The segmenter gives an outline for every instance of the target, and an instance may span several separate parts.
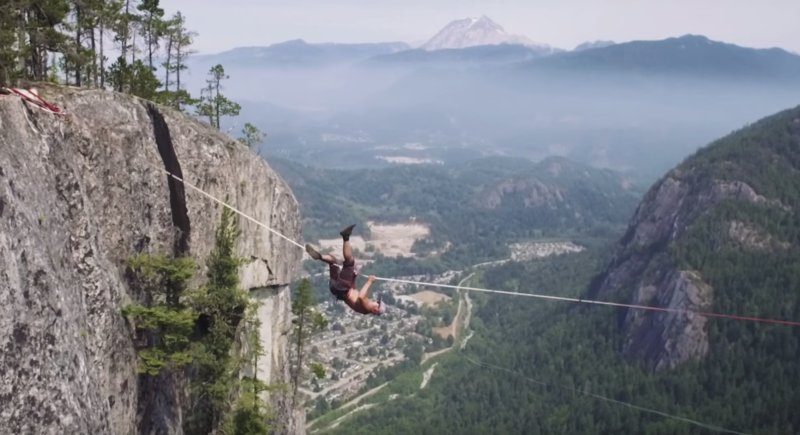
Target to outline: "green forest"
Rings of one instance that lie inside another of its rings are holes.
[[[560,303],[475,294],[475,317],[471,326],[477,333],[464,350],[443,360],[427,389],[409,388],[400,381],[393,391],[400,396],[347,419],[332,433],[598,433],[645,433],[652,434],[732,432],[753,433],[797,433],[800,429],[800,391],[797,374],[800,369],[800,329],[790,326],[710,318],[707,324],[710,348],[705,360],[685,363],[672,370],[653,371],[642,360],[621,356],[623,309]],[[696,270],[714,290],[713,312],[793,320],[800,319],[800,221],[796,212],[800,204],[800,108],[770,117],[716,142],[689,158],[671,175],[686,178],[698,187],[716,180],[745,182],[763,195],[781,203],[727,199],[708,207],[698,206],[696,216],[681,237],[666,246],[650,247],[653,255],[663,255],[683,269]],[[583,253],[522,264],[505,264],[482,273],[480,285],[489,288],[580,297],[610,260],[608,247],[595,247]],[[730,221],[743,221],[758,228],[771,243],[761,250],[743,249],[727,236]],[[626,303],[633,289],[620,289],[611,297]]]
[[[452,166],[429,166],[393,167],[360,171],[311,168],[285,160],[274,159],[269,162],[291,186],[302,208],[304,239],[332,238],[345,223],[357,222],[360,234],[368,232],[365,221],[404,222],[412,217],[431,226],[431,237],[415,243],[414,250],[420,254],[444,251],[442,255],[422,261],[407,259],[382,263],[380,270],[391,273],[432,273],[508,256],[509,241],[549,237],[598,238],[614,237],[622,231],[641,194],[634,186],[626,188],[626,179],[617,172],[592,168],[561,158],[551,158],[538,163],[522,159],[491,157]]]
[[[800,333],[785,326],[742,324],[729,320],[711,320],[712,348],[709,359],[700,363],[690,363],[671,371],[653,373],[636,361],[625,360],[618,352],[621,346],[617,320],[622,310],[603,307],[580,307],[570,304],[492,296],[475,295],[476,307],[472,327],[477,332],[465,350],[442,362],[427,390],[415,391],[348,419],[332,433],[588,433],[712,433],[709,429],[591,397],[588,393],[737,431],[763,433],[795,433],[800,424],[795,411],[800,400],[794,374],[799,369]],[[483,274],[483,287],[578,297],[602,264],[602,250],[549,260],[504,266]]]

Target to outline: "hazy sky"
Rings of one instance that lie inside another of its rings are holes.
[[[505,27],[511,33],[522,34],[534,40],[563,48],[571,48],[584,41],[601,39],[622,42],[637,39],[659,39],[691,33],[705,35],[713,39],[754,47],[781,47],[800,54],[800,0],[447,0],[161,0],[163,6],[169,14],[181,9],[187,18],[189,28],[198,32],[194,48],[203,53],[216,52],[239,46],[266,45],[300,37],[310,42],[370,42],[387,41],[424,42],[451,20],[472,16],[486,15]]]

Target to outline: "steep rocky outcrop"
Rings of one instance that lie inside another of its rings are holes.
[[[173,391],[159,391],[160,400],[143,415],[137,415],[138,388],[131,331],[119,309],[134,298],[124,276],[125,260],[137,253],[189,253],[202,265],[212,247],[221,208],[165,176],[163,167],[182,174],[191,182],[295,239],[299,233],[298,205],[290,190],[264,161],[233,140],[177,112],[155,106],[138,99],[109,92],[50,88],[43,93],[69,113],[63,118],[30,108],[15,97],[0,97],[0,428],[11,433],[92,433],[181,432]],[[271,384],[288,380],[286,341],[290,306],[288,287],[300,258],[299,250],[251,223],[243,220],[237,250],[241,256],[252,260],[241,269],[241,282],[260,305],[262,345],[267,355],[260,358],[259,378]],[[282,424],[291,432],[297,426],[291,408],[273,397]],[[162,390],[174,388],[166,382]]]
[[[521,178],[506,180],[494,186],[486,191],[480,205],[489,209],[496,209],[501,205],[505,197],[512,196],[518,197],[524,208],[549,206],[551,208],[555,208],[558,203],[564,202],[564,193],[556,187],[549,186],[538,180]]]
[[[796,215],[800,202],[800,107],[770,117],[716,142],[689,158],[652,187],[638,207],[608,269],[596,279],[589,292],[592,297],[692,311],[716,310],[715,300],[722,296],[732,297],[727,286],[715,288],[705,275],[728,276],[721,268],[736,264],[751,267],[742,256],[750,253],[782,263],[796,255],[797,246],[785,238],[796,237],[799,221]],[[620,318],[624,335],[622,352],[630,358],[642,359],[654,370],[672,368],[686,361],[701,359],[709,352],[708,318],[690,313],[664,313],[629,310]],[[710,260],[725,254],[729,263],[721,265]],[[757,306],[731,306],[726,309],[755,310]],[[752,266],[751,276],[763,274]]]
[[[638,200],[638,195],[622,174],[590,167],[574,162],[562,157],[551,157],[522,168],[520,163],[506,163],[495,168],[480,167],[477,163],[468,164],[470,174],[462,178],[468,180],[472,177],[480,182],[472,188],[471,205],[475,211],[494,215],[503,220],[507,229],[518,225],[522,230],[536,227],[563,228],[576,227],[584,229],[626,219]],[[490,179],[480,174],[485,171],[496,171],[497,179]]]

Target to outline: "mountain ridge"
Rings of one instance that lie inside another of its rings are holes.
[[[240,64],[254,66],[260,65],[291,66],[314,65],[357,61],[380,55],[395,53],[410,49],[409,45],[403,42],[353,43],[338,43],[334,42],[316,43],[310,43],[302,39],[295,39],[264,46],[237,47],[218,53],[200,55],[189,58],[192,62],[201,63],[211,60],[218,63]]]
[[[740,46],[734,44],[711,40],[704,36],[690,34],[658,40],[632,41],[607,46],[556,54],[548,57],[527,62],[525,67],[534,69],[538,67],[577,71],[650,73],[665,74],[675,73],[692,74],[701,76],[759,77],[789,80],[800,78],[800,56],[779,48],[759,49]]]
[[[625,236],[620,241],[610,265],[595,281],[588,292],[591,298],[620,298],[628,303],[660,306],[693,311],[715,311],[729,314],[758,315],[775,318],[796,317],[800,309],[797,304],[800,294],[789,295],[766,284],[774,281],[791,282],[798,279],[795,272],[779,267],[800,253],[800,106],[766,118],[716,141],[696,153],[666,175],[649,190],[635,212]],[[706,317],[689,314],[655,314],[629,310],[620,319],[625,338],[622,351],[627,357],[644,360],[654,370],[670,369],[689,361],[705,359],[713,345]],[[787,305],[763,303],[765,295],[779,298]],[[762,302],[757,313],[749,312],[755,304],[747,302],[749,297]],[[769,264],[774,271],[768,274],[754,264]],[[724,262],[739,265],[734,269],[728,269]],[[733,299],[741,302],[736,305],[729,304]],[[749,287],[742,287],[741,281],[748,282]]]

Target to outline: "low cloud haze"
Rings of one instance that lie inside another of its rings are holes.
[[[800,57],[781,50],[760,50],[723,43],[696,35],[658,41],[628,43],[576,52],[549,53],[517,45],[496,45],[434,51],[410,50],[399,44],[317,45],[296,41],[265,48],[238,49],[220,55],[192,57],[187,82],[191,91],[197,94],[211,65],[222,62],[231,78],[224,83],[226,95],[243,104],[242,115],[227,125],[236,131],[244,121],[253,123],[270,135],[261,150],[266,157],[282,157],[327,167],[377,167],[398,159],[454,163],[485,156],[504,155],[539,160],[555,154],[594,166],[621,170],[648,183],[703,145],[763,116],[800,104]]]
[[[223,84],[226,95],[243,105],[242,115],[226,126],[235,131],[239,123],[250,122],[270,134],[260,150],[267,157],[281,157],[332,167],[378,166],[398,161],[460,162],[484,156],[505,155],[539,160],[555,154],[598,167],[620,170],[648,182],[711,141],[764,116],[800,104],[800,57],[790,51],[800,51],[800,2],[784,0],[757,3],[744,0],[606,1],[416,1],[298,0],[290,3],[233,0],[220,7],[218,2],[177,0],[164,3],[166,10],[182,9],[198,36],[195,47],[202,54],[190,57],[186,80],[190,93],[199,94],[210,66],[220,63],[232,78]],[[567,52],[581,42],[607,40],[586,50]],[[437,34],[437,44],[426,44],[424,51],[413,47]],[[482,16],[479,20],[451,21],[467,16]],[[511,44],[495,45],[516,35]],[[535,46],[529,40],[553,47]]]

